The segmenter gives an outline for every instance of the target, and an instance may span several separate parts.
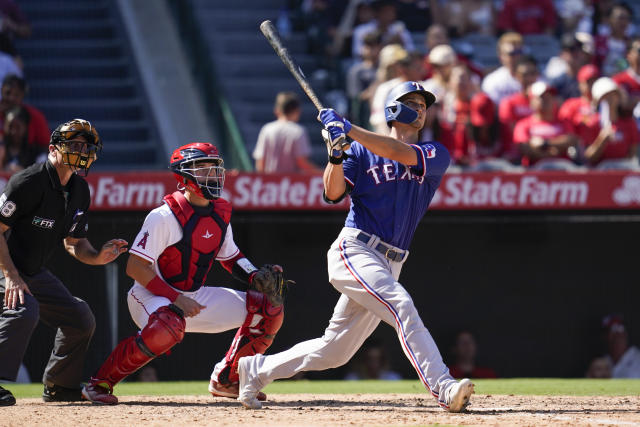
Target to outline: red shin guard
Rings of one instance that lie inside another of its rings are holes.
[[[160,308],[150,316],[147,324],[139,334],[127,338],[119,343],[108,358],[91,379],[91,383],[112,389],[116,384],[129,375],[133,373],[157,356],[166,352],[183,339],[185,328],[185,321],[178,307],[171,305]]]
[[[241,357],[264,353],[271,345],[276,334],[282,325],[284,316],[284,309],[282,305],[276,307],[272,305],[264,294],[254,290],[247,290],[246,303],[248,314],[243,325],[238,329],[230,348],[225,357],[225,365],[218,377],[218,382],[225,384],[237,382],[238,378],[237,368],[238,362]]]

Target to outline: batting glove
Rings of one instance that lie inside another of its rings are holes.
[[[317,118],[324,126],[327,129],[331,132],[330,127],[333,126],[340,128],[343,134],[348,134],[352,127],[351,123],[346,119],[341,116],[333,109],[329,108],[321,109]]]

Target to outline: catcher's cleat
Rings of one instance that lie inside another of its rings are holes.
[[[103,387],[100,385],[88,383],[82,390],[82,397],[87,400],[95,404],[110,405],[114,405],[118,403],[118,398],[112,394],[112,390],[108,388]]]
[[[239,360],[238,366],[239,382],[239,396],[237,399],[246,409],[261,409],[262,405],[258,398],[259,391],[251,382],[249,376],[249,367],[250,357],[244,357]]]
[[[460,412],[464,410],[468,404],[471,396],[474,392],[474,384],[468,379],[466,378],[453,385],[447,390],[448,396],[446,400],[448,406],[447,410],[450,412]]]
[[[44,388],[42,396],[44,402],[67,402],[82,401],[81,389],[77,388],[69,388],[57,385],[44,385]]]
[[[9,406],[14,405],[16,404],[16,400],[12,393],[8,390],[0,386],[0,406]]]
[[[211,394],[215,397],[223,397],[236,399],[239,395],[239,384],[238,382],[227,384],[221,384],[212,379],[210,382],[208,389]],[[266,401],[267,397],[265,393],[261,392],[258,392],[257,399],[261,401]]]

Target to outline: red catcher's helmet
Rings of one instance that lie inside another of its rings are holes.
[[[198,195],[210,200],[215,199],[220,197],[224,184],[225,174],[224,163],[218,152],[217,148],[213,144],[200,142],[194,142],[182,146],[175,150],[171,156],[169,168],[173,171],[178,183]]]
[[[59,125],[52,133],[50,141],[62,155],[64,164],[73,168],[74,172],[83,176],[87,175],[90,167],[97,158],[102,149],[102,142],[95,127],[93,127],[89,121],[77,118]],[[84,138],[86,142],[82,142],[77,140],[80,136]]]

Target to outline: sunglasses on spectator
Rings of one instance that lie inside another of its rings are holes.
[[[507,55],[512,56],[520,55],[524,53],[524,51],[522,48],[518,48],[506,53]]]

